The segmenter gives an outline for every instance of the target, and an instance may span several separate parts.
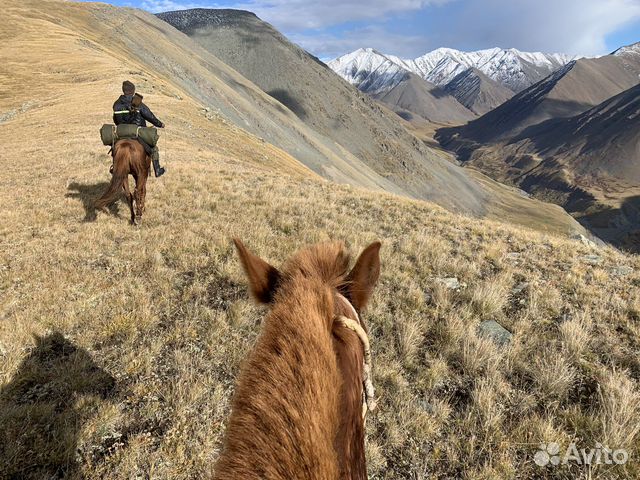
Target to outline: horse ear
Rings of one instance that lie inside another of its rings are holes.
[[[346,287],[348,291],[348,297],[355,308],[359,311],[365,307],[369,299],[380,274],[380,264],[379,251],[382,244],[378,241],[371,244],[361,253],[355,265],[347,277],[347,282]]]
[[[251,291],[254,297],[258,302],[267,304],[272,302],[280,279],[280,273],[277,269],[249,251],[239,239],[233,239],[245,272],[249,281]]]

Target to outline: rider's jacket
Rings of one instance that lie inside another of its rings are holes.
[[[163,126],[163,124],[151,111],[143,102],[137,107],[132,106],[133,95],[121,95],[117,101],[113,104],[113,120],[116,125],[125,124],[131,124],[143,127],[147,126],[146,120],[147,121],[159,128]]]

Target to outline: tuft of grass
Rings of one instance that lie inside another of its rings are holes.
[[[563,401],[576,382],[577,376],[575,368],[571,366],[567,358],[558,353],[552,354],[536,358],[530,371],[534,381],[536,390],[540,396],[541,400],[545,402]]]
[[[599,383],[600,417],[602,432],[603,443],[613,448],[623,448],[615,446],[626,446],[633,445],[636,440],[640,431],[640,425],[637,420],[640,413],[640,394],[637,383],[626,372],[614,370],[604,374]]]
[[[560,339],[564,353],[572,362],[579,362],[580,360],[587,351],[592,340],[592,335],[591,331],[592,321],[589,312],[577,312],[571,319],[560,324],[559,328],[560,332]]]

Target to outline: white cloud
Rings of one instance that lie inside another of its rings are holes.
[[[252,11],[313,53],[324,58],[335,56],[363,46],[370,46],[392,54],[404,56],[416,56],[436,47],[445,46],[469,50],[496,46],[517,48],[524,50],[590,55],[607,53],[606,38],[614,32],[640,19],[640,0],[368,0],[216,0],[221,3],[208,0],[142,0],[142,7],[154,12],[200,7],[223,8],[238,8]],[[414,23],[412,32],[407,33],[404,22],[411,23],[413,13],[426,23],[421,31]],[[350,22],[364,22],[371,26],[343,31],[330,28],[348,26]],[[430,21],[431,12],[438,12],[442,21]],[[436,11],[435,6],[444,6]]]
[[[597,54],[606,53],[606,36],[640,18],[640,0],[540,0],[536,1],[520,0],[467,0],[462,14],[452,19],[450,34],[443,29],[438,32],[449,41],[464,41],[475,44],[506,46],[516,46],[521,49],[528,50],[559,51],[575,54]]]
[[[212,3],[206,3],[188,2],[168,0],[143,0],[141,4],[142,8],[150,12],[155,13],[180,10],[195,8],[216,8],[216,4]]]
[[[456,14],[449,17],[447,21],[431,25],[426,29],[423,37],[409,36],[389,31],[371,29],[369,35],[365,32],[351,31],[340,37],[326,38],[302,38],[299,42],[321,55],[332,56],[339,51],[343,53],[362,46],[370,46],[392,54],[403,56],[414,56],[439,46],[447,46],[465,49],[476,49],[496,46],[511,47],[532,51],[558,52],[582,55],[608,54],[606,38],[618,30],[640,19],[640,0],[457,0]],[[277,26],[277,18],[273,20]]]
[[[249,0],[235,7],[252,11],[265,20],[272,22],[280,28],[287,30],[319,29],[352,21],[371,20],[384,20],[387,16],[420,10],[431,5],[439,5],[447,3],[452,0],[353,0],[326,0],[322,1],[296,0]]]
[[[305,49],[324,60],[330,60],[347,52],[362,48],[371,47],[383,52],[405,57],[415,56],[416,52],[424,52],[427,46],[427,40],[424,36],[392,33],[379,26],[375,25],[351,30],[340,36],[329,34],[317,34],[295,33],[288,36],[291,40]]]

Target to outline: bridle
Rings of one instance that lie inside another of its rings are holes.
[[[364,420],[367,412],[375,410],[377,403],[375,397],[375,390],[372,381],[372,359],[369,339],[358,314],[351,302],[342,294],[338,293],[338,297],[347,307],[352,313],[355,318],[350,318],[340,315],[335,318],[340,324],[356,333],[362,344],[364,352],[363,367],[363,407],[362,414]]]

